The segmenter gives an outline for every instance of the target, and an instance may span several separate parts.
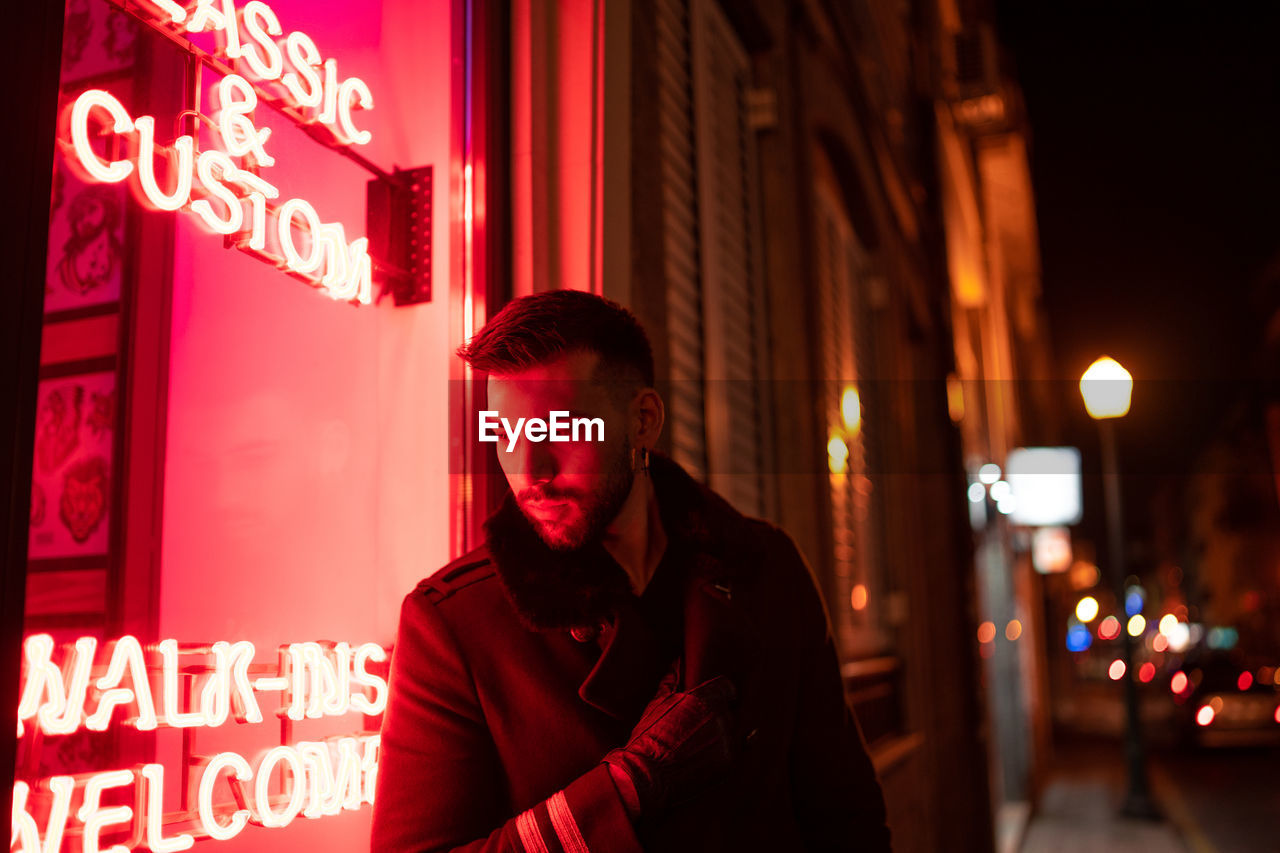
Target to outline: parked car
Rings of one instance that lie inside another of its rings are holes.
[[[1249,668],[1239,656],[1218,652],[1190,655],[1171,677],[1170,689],[1180,710],[1178,717],[1183,735],[1191,742],[1207,747],[1280,744],[1280,688],[1274,680],[1272,668]]]

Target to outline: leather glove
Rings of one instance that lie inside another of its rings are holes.
[[[732,755],[728,710],[736,692],[731,682],[721,675],[685,692],[675,692],[676,674],[673,669],[664,679],[633,730],[626,746],[612,750],[604,756],[632,819],[653,816],[669,806],[692,798],[729,765]]]

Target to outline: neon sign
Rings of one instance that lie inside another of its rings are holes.
[[[256,648],[248,641],[183,646],[171,638],[145,647],[134,636],[119,637],[100,660],[98,640],[85,636],[59,649],[49,635],[37,634],[25,639],[17,734],[67,735],[83,729],[102,732],[113,725],[138,729],[218,727],[230,720],[250,725],[264,722],[263,699],[275,695],[275,715],[283,722],[342,716],[353,712],[376,716],[386,708],[387,682],[373,670],[388,659],[386,650],[376,643],[304,642],[280,646],[275,663],[255,663]],[[59,850],[65,836],[79,834],[86,853],[121,853],[142,845],[158,853],[187,850],[199,836],[224,841],[238,836],[248,824],[283,828],[299,817],[316,819],[373,803],[381,736],[363,732],[271,746],[253,760],[235,752],[218,752],[199,761],[195,768],[199,778],[182,810],[165,809],[164,798],[165,765],[154,763],[88,774],[55,776],[34,785],[18,780],[13,793],[11,849],[31,853]],[[218,796],[219,788],[229,788],[232,797]]]
[[[61,138],[70,162],[85,180],[106,183],[128,182],[139,203],[160,211],[189,210],[206,230],[223,236],[231,245],[323,290],[334,299],[368,305],[372,300],[372,266],[366,236],[349,241],[342,223],[324,222],[309,201],[291,197],[277,204],[282,192],[259,172],[277,162],[266,146],[272,130],[255,126],[253,117],[262,96],[312,134],[320,127],[336,147],[367,145],[373,136],[356,125],[355,113],[373,108],[372,92],[359,77],[341,77],[335,59],[324,57],[309,35],[295,31],[285,36],[277,16],[267,3],[253,0],[237,11],[231,0],[203,0],[186,6],[167,0],[150,0],[128,9],[146,23],[165,32],[186,35],[214,33],[219,44],[214,54],[235,70],[224,75],[213,89],[213,123],[220,147],[198,152],[197,134],[180,135],[169,147],[157,145],[154,116],[134,116],[109,92],[93,88],[78,95],[65,115]],[[124,156],[109,160],[99,149],[121,151]]]

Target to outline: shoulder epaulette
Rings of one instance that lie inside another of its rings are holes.
[[[457,563],[448,565],[433,575],[419,582],[417,590],[429,596],[434,603],[446,598],[462,588],[491,576],[495,571],[491,559],[487,556],[477,559],[465,559]],[[488,567],[489,571],[480,571]]]

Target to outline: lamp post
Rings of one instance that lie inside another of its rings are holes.
[[[1123,609],[1126,600],[1123,522],[1114,420],[1123,417],[1129,411],[1133,378],[1119,363],[1105,355],[1093,363],[1080,379],[1080,390],[1088,413],[1098,424],[1100,438],[1110,566],[1117,601]],[[1125,620],[1121,620],[1122,659],[1125,667],[1123,678],[1126,718],[1125,749],[1127,764],[1127,787],[1122,813],[1128,816],[1149,818],[1157,815],[1150,797],[1140,727],[1137,690],[1134,675],[1134,643]]]

